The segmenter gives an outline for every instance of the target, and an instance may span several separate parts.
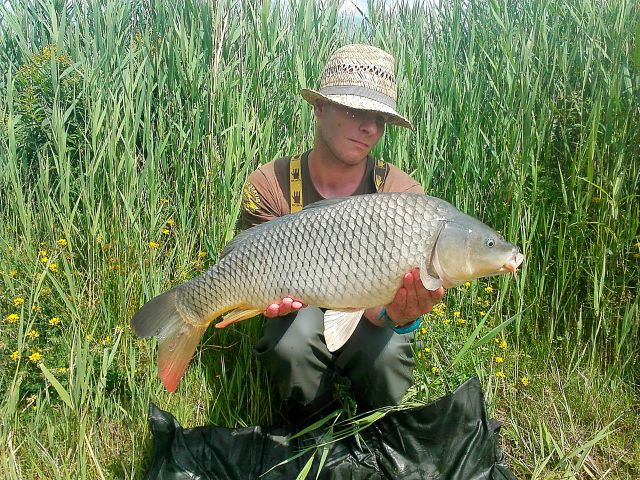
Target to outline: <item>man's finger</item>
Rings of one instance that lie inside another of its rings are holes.
[[[279,304],[275,304],[272,304],[265,310],[264,315],[269,318],[273,318],[279,315]]]
[[[443,287],[439,287],[439,288],[433,291],[427,291],[427,297],[422,304],[427,311],[431,311],[434,305],[438,304],[444,297],[445,291]]]
[[[412,272],[409,272],[404,275],[403,280],[403,287],[408,290],[414,288],[414,276]]]
[[[402,311],[406,308],[407,300],[407,289],[403,287],[397,291],[397,292],[392,303],[396,308],[398,310]]]

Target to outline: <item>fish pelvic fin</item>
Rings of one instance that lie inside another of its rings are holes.
[[[215,324],[215,328],[224,328],[233,323],[241,321],[250,318],[254,317],[259,314],[263,313],[263,310],[258,310],[253,307],[249,306],[242,305],[237,307],[232,311],[223,317],[223,320]]]
[[[327,310],[324,315],[324,334],[327,347],[330,352],[338,351],[348,340],[354,332],[364,313],[364,309],[360,310],[346,311]]]

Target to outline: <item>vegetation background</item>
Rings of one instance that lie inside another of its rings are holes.
[[[640,138],[640,6],[636,0],[451,0],[430,8],[420,2],[373,2],[347,16],[336,1],[160,0],[107,1],[17,0],[0,5],[0,390],[0,475],[4,478],[140,478],[148,463],[151,441],[145,420],[150,400],[174,414],[185,427],[214,423],[226,426],[277,423],[282,420],[268,380],[251,354],[261,324],[259,318],[207,336],[176,394],[166,394],[156,376],[154,341],[136,339],[127,323],[141,303],[208,268],[234,232],[243,180],[260,163],[310,147],[313,132],[312,111],[296,94],[304,86],[314,87],[331,49],[349,42],[371,43],[395,53],[401,94],[399,108],[416,124],[415,132],[390,127],[375,153],[414,174],[428,191],[489,223],[522,248],[527,258],[519,278],[474,283],[450,292],[418,333],[415,399],[430,401],[451,390],[471,374],[481,377],[490,413],[503,422],[502,443],[510,467],[521,478],[640,478],[639,396]],[[344,414],[354,411],[346,396]]]

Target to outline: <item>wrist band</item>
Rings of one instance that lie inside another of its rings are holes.
[[[387,313],[386,308],[383,307],[378,317],[379,320],[383,319],[385,323],[393,329],[396,333],[400,334],[404,334],[409,333],[414,331],[418,328],[422,321],[422,316],[420,316],[413,321],[412,323],[402,327],[395,325],[391,320]]]

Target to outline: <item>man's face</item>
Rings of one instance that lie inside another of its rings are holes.
[[[314,110],[317,120],[319,140],[323,142],[335,157],[340,161],[349,165],[357,165],[363,161],[383,135],[385,127],[385,120],[381,114],[371,111],[352,109],[327,102],[317,101],[314,106]]]

